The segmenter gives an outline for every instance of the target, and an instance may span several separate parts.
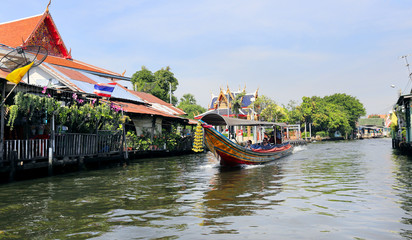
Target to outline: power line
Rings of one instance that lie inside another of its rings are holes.
[[[411,92],[412,94],[412,90],[410,86],[410,85],[412,82],[412,78],[411,73],[412,75],[410,68],[410,66],[408,62],[407,57],[410,55],[406,55],[399,57],[405,59],[406,66],[408,70],[408,75],[409,79],[407,83],[403,92],[404,92],[404,94],[407,89],[411,89],[410,93]]]

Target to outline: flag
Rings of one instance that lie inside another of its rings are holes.
[[[17,84],[21,81],[23,77],[28,71],[32,66],[34,62],[32,62],[24,67],[18,68],[14,70],[6,76],[6,80],[7,80],[16,84]]]
[[[390,127],[391,123],[390,115],[389,113],[385,121],[385,127],[388,128]]]
[[[99,96],[106,97],[110,98],[112,93],[114,90],[116,83],[99,83],[94,85],[94,91],[93,93]]]
[[[393,126],[397,126],[398,124],[398,119],[395,113],[396,112],[393,112],[391,118],[391,126],[393,123]]]

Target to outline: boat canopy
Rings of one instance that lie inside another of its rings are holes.
[[[232,118],[224,116],[214,113],[209,113],[204,115],[201,119],[203,121],[207,123],[208,124],[216,126],[222,125],[235,126],[275,126],[273,125],[280,126],[288,126],[284,123],[266,122],[260,121],[246,120],[244,119]]]

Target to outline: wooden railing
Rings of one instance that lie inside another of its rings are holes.
[[[4,151],[4,155],[6,160],[11,157],[13,151],[17,153],[17,160],[24,160],[40,158],[48,158],[49,139],[34,139],[32,140],[5,140]]]
[[[100,132],[97,134],[84,134],[72,133],[60,134],[56,135],[56,139],[55,154],[56,157],[69,156],[79,156],[92,155],[102,153],[109,153],[118,152],[121,150],[122,140],[122,136],[121,132]]]
[[[107,154],[120,153],[122,150],[122,132],[120,131],[115,132],[107,131],[99,131],[99,134],[88,134],[72,133],[56,134],[54,145],[50,139],[18,140],[5,140],[4,151],[4,161],[9,162],[13,154],[15,160],[31,160],[40,158],[45,159],[49,157],[49,147],[54,148],[53,156],[59,158],[67,156],[88,156],[102,154]],[[179,140],[174,148],[167,150],[186,151],[192,149],[193,137],[186,137]]]

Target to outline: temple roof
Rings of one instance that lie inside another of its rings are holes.
[[[229,99],[229,103],[233,102],[233,101],[236,97],[238,95],[242,93],[241,91],[235,92],[231,92],[228,89],[225,93],[222,89],[220,93],[218,96],[213,96],[209,105],[209,110],[215,109],[219,108],[218,103],[222,102],[226,103],[227,99],[228,97]],[[254,93],[247,93],[243,96],[242,100],[242,104],[241,106],[242,108],[246,108],[250,106],[257,97],[257,91]]]
[[[4,23],[0,23],[0,43],[9,47],[15,48],[20,46],[37,45],[43,46],[47,49],[49,54],[45,61],[46,62],[56,65],[68,67],[100,73],[121,76],[120,74],[101,68],[73,59],[70,52],[66,47],[48,10],[46,10],[43,14]]]
[[[43,17],[43,14],[34,16],[22,19],[4,23],[0,23],[0,43],[14,48],[22,45],[28,38],[33,32],[40,21]]]

